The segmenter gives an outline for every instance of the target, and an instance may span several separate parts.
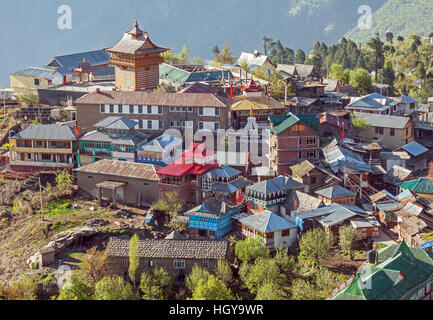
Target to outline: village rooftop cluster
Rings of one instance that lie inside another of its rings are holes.
[[[26,179],[65,170],[74,176],[78,191],[94,201],[98,208],[136,208],[146,213],[146,226],[161,227],[168,221],[159,219],[153,204],[175,193],[184,203],[170,233],[139,240],[141,267],[149,270],[162,265],[180,286],[196,264],[212,272],[220,259],[236,263],[230,240],[257,239],[272,253],[282,247],[296,254],[302,235],[315,227],[337,236],[341,227],[352,226],[357,232],[357,240],[366,244],[368,255],[359,271],[329,294],[329,299],[415,299],[419,300],[432,299],[433,267],[433,244],[427,236],[433,231],[433,124],[433,106],[408,96],[390,96],[383,87],[376,87],[376,92],[362,96],[349,86],[325,78],[311,65],[273,65],[267,56],[257,51],[242,53],[236,65],[171,65],[164,62],[163,54],[169,49],[157,46],[135,21],[133,27],[124,34],[120,42],[107,49],[54,57],[44,67],[29,67],[10,75],[10,90],[3,90],[5,109],[17,105],[14,94],[28,89],[38,93],[39,107],[19,106],[18,117],[24,121],[38,120],[33,124],[11,127],[2,142],[9,144],[1,156],[4,179]],[[271,80],[258,78],[239,67],[246,61],[250,69],[257,67],[274,67],[295,90],[294,96],[286,91],[284,99],[278,100],[269,94]],[[107,243],[111,272],[128,279],[129,237],[112,236]],[[54,245],[37,251],[30,261],[42,268],[55,265],[64,247]],[[260,155],[260,163],[251,159]],[[377,243],[386,243],[379,251]]]

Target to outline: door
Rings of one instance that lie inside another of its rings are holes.
[[[124,190],[123,188],[119,188],[118,190],[117,188],[117,198],[118,202],[122,202],[120,203],[124,202]]]
[[[21,161],[25,161],[25,154],[24,153],[20,153],[20,157]]]

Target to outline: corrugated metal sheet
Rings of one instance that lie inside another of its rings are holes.
[[[75,170],[75,171],[80,172],[100,174],[104,174],[113,176],[117,176],[133,178],[155,181],[159,181],[154,165],[119,161],[105,159],[97,162],[93,163]]]
[[[412,156],[416,157],[429,151],[430,150],[426,148],[422,145],[417,142],[412,142],[400,148],[407,152],[411,154]]]
[[[13,75],[30,77],[37,78],[44,78],[51,79],[55,71],[42,68],[32,67],[28,67],[28,68],[18,71],[12,74]]]
[[[246,225],[260,232],[265,233],[273,232],[282,230],[293,229],[297,229],[296,225],[281,217],[276,214],[269,211],[264,211],[259,214],[251,216],[241,220],[240,221],[241,224]]]

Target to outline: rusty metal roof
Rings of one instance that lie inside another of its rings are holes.
[[[105,159],[82,167],[75,170],[76,172],[91,173],[100,174],[104,174],[112,176],[117,176],[131,178],[141,179],[155,181],[159,181],[154,165],[147,164],[128,162],[118,161]]]
[[[219,99],[215,95],[206,93],[177,93],[155,92],[123,91],[96,91],[83,96],[76,101],[76,105],[85,104],[111,104],[134,105],[147,105],[170,106],[201,107],[213,107],[226,108],[227,106]]]

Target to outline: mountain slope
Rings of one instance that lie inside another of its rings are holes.
[[[433,30],[433,0],[388,0],[382,7],[373,14],[373,26],[371,30],[361,30],[356,27],[349,31],[346,35],[346,37],[351,39],[358,43],[364,43],[368,41],[370,37],[374,36],[378,31],[382,39],[387,31],[393,32],[395,38],[398,36],[406,37],[413,33],[417,33],[424,37],[428,36]]]

